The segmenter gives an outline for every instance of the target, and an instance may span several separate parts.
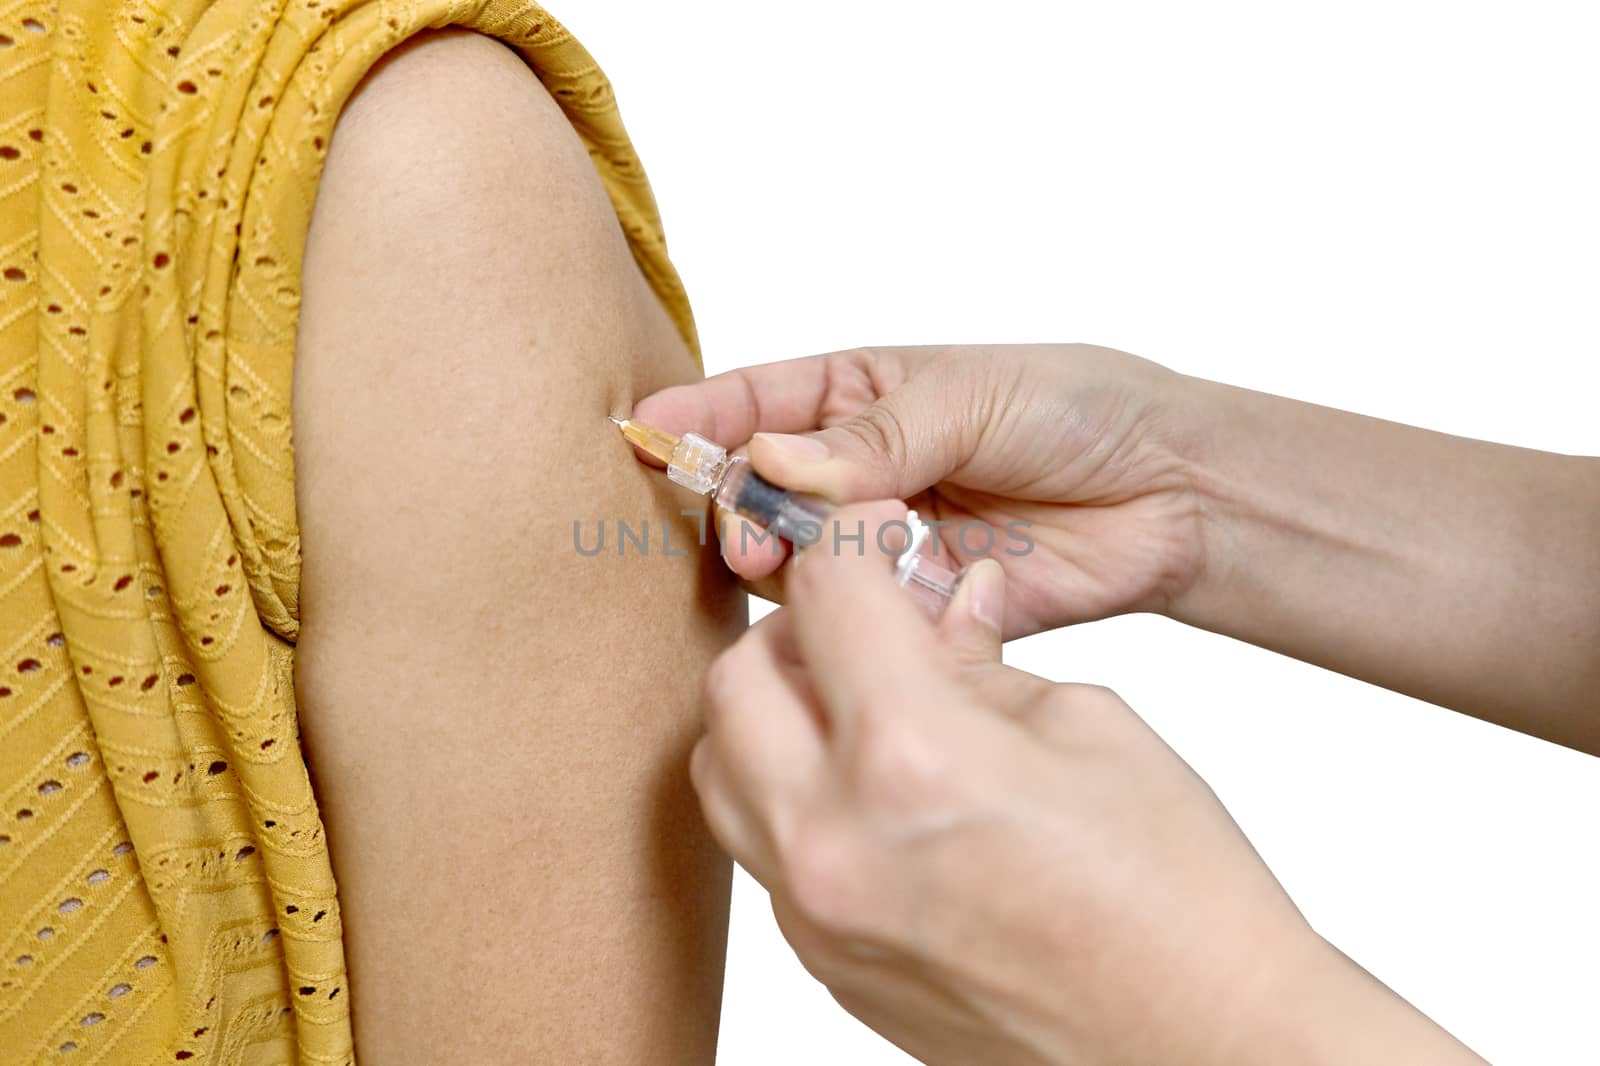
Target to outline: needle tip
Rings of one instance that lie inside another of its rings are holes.
[[[616,426],[621,427],[626,424],[627,420],[618,418],[614,416],[608,416],[608,420]]]

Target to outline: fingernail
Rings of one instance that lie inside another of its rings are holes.
[[[991,560],[982,560],[971,568],[963,580],[963,585],[971,583],[970,610],[975,619],[998,633],[1003,631],[1004,594],[1005,590],[1003,571]]]
[[[809,461],[819,461],[827,459],[830,453],[827,447],[821,440],[811,436],[763,432],[754,434],[754,439],[760,439],[800,460]]]

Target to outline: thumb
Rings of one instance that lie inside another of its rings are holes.
[[[937,630],[939,638],[954,659],[961,664],[1000,663],[1005,606],[1006,580],[1002,566],[993,558],[983,558],[968,567],[954,596],[939,620]]]
[[[983,430],[975,376],[932,366],[841,423],[804,435],[756,433],[749,446],[749,457],[756,470],[771,481],[791,490],[819,495],[839,503],[870,499],[910,497],[949,476],[971,457]]]

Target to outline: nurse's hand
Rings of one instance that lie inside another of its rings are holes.
[[[724,848],[770,891],[778,923],[803,962],[848,1011],[929,1065],[1145,1064],[1476,1063],[1480,1061],[1313,933],[1209,788],[1114,693],[1094,687],[1051,683],[999,663],[1000,633],[984,619],[998,617],[1006,584],[991,561],[976,565],[937,626],[927,621],[893,580],[870,532],[864,541],[821,542],[799,556],[789,580],[789,604],[763,620],[718,660],[708,678],[708,732],[694,751],[690,769],[709,823]],[[842,508],[840,522],[873,530],[904,515],[903,505],[878,503]]]
[[[1007,638],[1126,611],[1166,611],[1195,581],[1204,563],[1199,496],[1186,454],[1190,433],[1175,416],[1184,378],[1153,363],[1117,351],[1082,345],[860,349],[734,370],[696,384],[670,388],[640,401],[632,415],[674,433],[694,430],[729,448],[748,443],[755,469],[780,485],[842,502],[897,497],[939,525],[939,553],[956,568],[988,555],[1002,562],[1010,584],[1005,631]],[[723,541],[728,564],[763,594],[782,600],[780,568],[789,555],[774,539],[760,540],[734,525]]]

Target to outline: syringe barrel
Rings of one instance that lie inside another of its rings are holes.
[[[699,495],[711,495],[718,507],[738,514],[799,549],[818,543],[829,532],[828,521],[835,507],[824,499],[783,489],[758,475],[743,456],[728,456],[725,448],[691,431],[675,439],[652,428],[628,422],[623,424],[630,441],[660,459],[665,452],[669,478]],[[953,571],[922,548],[930,542],[930,527],[910,511],[904,523],[911,540],[896,560],[895,577],[935,619],[957,590],[965,570]]]
[[[715,494],[715,502],[724,509],[739,514],[800,549],[811,546],[824,537],[833,507],[827,500],[783,489],[760,477],[741,456],[730,460]],[[897,578],[929,616],[937,619],[959,585],[965,571],[952,570],[923,547],[928,531],[911,511],[906,517],[911,529],[919,530],[896,566]]]
[[[804,548],[816,543],[823,535],[827,518],[834,508],[832,504],[820,498],[783,489],[762,478],[741,456],[731,459],[714,498],[718,506],[748,519],[797,547]]]

